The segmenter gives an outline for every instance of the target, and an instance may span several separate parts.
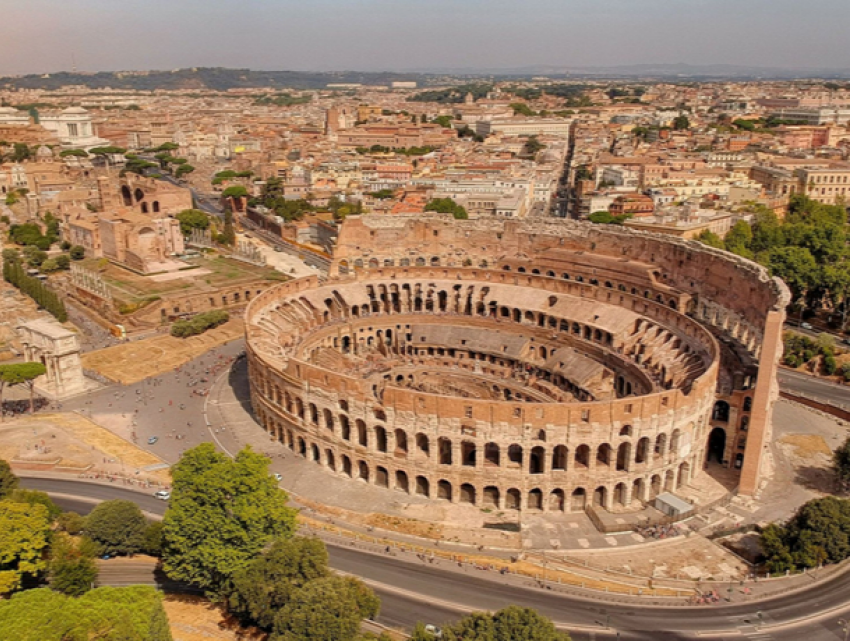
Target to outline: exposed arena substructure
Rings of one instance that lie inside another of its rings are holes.
[[[269,433],[300,454],[335,473],[409,494],[505,510],[579,511],[590,505],[620,510],[638,507],[662,491],[678,491],[714,456],[719,463],[740,470],[739,491],[750,495],[758,490],[762,458],[770,438],[770,418],[788,289],[756,264],[689,241],[607,227],[556,221],[456,221],[438,217],[414,219],[367,216],[344,223],[329,279],[309,277],[275,286],[250,301],[246,319],[252,400],[256,416]]]

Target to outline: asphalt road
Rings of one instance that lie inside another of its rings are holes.
[[[379,621],[387,625],[411,628],[417,620],[444,624],[473,609],[497,609],[512,603],[535,608],[571,632],[576,640],[618,638],[635,641],[692,639],[697,638],[712,641],[751,639],[755,641],[797,641],[804,636],[807,641],[833,641],[844,636],[838,629],[837,619],[850,615],[850,579],[841,576],[814,584],[805,592],[779,596],[758,604],[736,604],[696,607],[666,607],[638,604],[616,604],[540,590],[506,585],[471,574],[463,574],[331,544],[329,548],[332,568],[364,578],[381,597],[383,605]],[[166,503],[119,486],[104,486],[79,481],[23,478],[23,486],[55,494],[61,507],[86,513],[95,501],[118,498],[133,500],[145,511],[160,514],[165,511]],[[835,608],[823,621],[799,619]],[[760,608],[766,628],[758,629],[756,607]],[[112,581],[126,580],[126,574],[113,572]]]
[[[785,369],[778,369],[778,376],[779,385],[782,390],[794,393],[799,393],[805,396],[838,405],[850,406],[850,387],[837,384],[821,379]]]

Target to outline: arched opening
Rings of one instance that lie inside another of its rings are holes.
[[[352,464],[350,459],[347,455],[343,455],[342,459],[343,467],[343,473],[348,476],[352,478]]]
[[[537,510],[543,510],[543,495],[541,489],[534,489],[529,492],[528,497],[528,509]]]
[[[679,467],[676,488],[679,489],[687,485],[690,481],[690,464],[684,461]]]
[[[613,498],[614,502],[622,506],[626,506],[626,485],[623,483],[618,483],[614,489],[614,494]]]
[[[386,468],[379,466],[376,468],[375,479],[375,484],[380,487],[389,488],[389,477]]]
[[[585,510],[586,506],[586,491],[582,488],[576,488],[571,495],[570,512],[580,512]]]
[[[522,467],[523,461],[523,449],[520,445],[516,444],[511,444],[508,449],[508,459],[510,467]]]
[[[430,497],[430,485],[428,479],[422,476],[416,476],[416,494],[426,497]]]
[[[476,505],[476,492],[475,487],[470,484],[462,484],[460,488],[460,503],[467,503],[472,505]]]
[[[342,439],[347,441],[350,440],[350,424],[347,415],[341,414],[339,418],[340,418],[341,434]]]
[[[133,203],[131,191],[127,185],[122,185],[121,190],[121,194],[124,206],[131,207]]]
[[[380,452],[387,452],[387,436],[386,429],[381,426],[375,426],[375,439],[376,449]]]
[[[521,506],[521,499],[520,490],[512,488],[506,492],[505,508],[512,510],[519,510]]]
[[[717,401],[714,406],[712,416],[712,420],[722,422],[728,422],[729,419],[730,409],[729,403],[722,401]]]
[[[529,459],[529,474],[543,474],[545,471],[545,450],[542,446],[537,446],[532,449]]]
[[[452,465],[452,448],[451,441],[446,438],[440,438],[438,442],[439,460],[439,464],[444,465]]]
[[[611,448],[609,444],[606,443],[599,446],[597,451],[596,462],[597,467],[602,466],[610,466],[611,458]]]
[[[665,475],[664,488],[665,492],[672,492],[675,488],[676,474],[674,470],[668,470]]]
[[[320,460],[320,451],[317,445],[313,444],[311,447],[311,454],[310,458],[312,461],[319,462]]]
[[[644,437],[639,440],[637,444],[635,460],[636,464],[646,463],[648,455],[649,445],[650,441],[648,437]]]
[[[554,448],[552,458],[552,470],[564,471],[567,469],[568,457],[568,451],[566,446],[562,445],[559,445]]]
[[[724,456],[726,448],[727,435],[725,430],[720,427],[714,427],[709,435],[707,450],[707,462],[715,461],[721,464],[724,462]]]
[[[650,490],[650,498],[654,498],[661,493],[662,483],[662,479],[660,475],[653,475],[651,479]]]
[[[617,452],[617,460],[616,467],[617,471],[625,471],[629,469],[629,465],[631,458],[631,443],[626,442],[619,444]]]
[[[565,507],[565,496],[563,490],[559,489],[555,489],[550,493],[549,502],[549,511],[564,511]]]
[[[461,453],[462,465],[473,467],[476,465],[476,447],[475,443],[464,441],[461,445]]]
[[[360,461],[358,464],[358,478],[367,482],[369,481],[370,475],[368,464],[364,461]]]
[[[134,192],[134,196],[135,200],[137,203],[142,201],[143,200],[145,196],[143,191],[139,188],[137,188]]]
[[[589,467],[590,453],[590,447],[587,445],[581,445],[576,449],[575,458],[575,464],[577,468],[586,469]]]
[[[633,482],[632,495],[632,499],[643,500],[645,491],[645,482],[643,478],[638,478]]]
[[[409,494],[409,486],[408,477],[405,471],[398,470],[395,475],[395,489],[402,491]]]
[[[360,419],[356,419],[356,424],[358,439],[358,444],[364,447],[368,446],[368,437],[366,425],[364,421]]]
[[[597,507],[603,507],[606,505],[607,497],[607,490],[604,486],[600,486],[596,488],[593,494],[593,505]]]
[[[666,452],[667,438],[666,434],[661,433],[657,436],[654,449],[655,457],[659,458],[664,456]]]
[[[418,433],[415,438],[416,438],[416,447],[419,452],[423,453],[426,457],[430,455],[430,450],[429,439],[427,435],[420,433]]]
[[[500,449],[498,445],[492,442],[485,445],[485,461],[484,459],[485,466],[498,467],[500,464]]]
[[[440,480],[438,483],[438,491],[437,498],[449,501],[453,500],[452,499],[452,487],[450,482],[446,480]]]
[[[336,471],[335,458],[334,453],[328,448],[325,453],[326,463],[327,467],[332,471]]]
[[[484,488],[483,497],[483,503],[485,507],[499,508],[500,493],[498,488],[494,486],[489,486]]]
[[[303,438],[299,437],[297,441],[298,445],[298,453],[303,456],[306,456],[307,448],[305,440]]]
[[[401,429],[396,429],[395,432],[396,447],[395,448],[395,455],[399,457],[406,457],[408,452],[408,443],[407,434]]]
[[[334,429],[334,420],[332,412],[328,409],[326,407],[323,411],[325,425],[328,430],[332,432]]]

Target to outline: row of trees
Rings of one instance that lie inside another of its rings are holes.
[[[183,338],[202,334],[208,330],[219,326],[225,323],[229,320],[229,313],[223,310],[213,310],[201,313],[188,320],[181,320],[174,323],[171,328],[171,335],[176,337]]]
[[[41,307],[50,313],[61,322],[66,322],[68,318],[67,312],[63,300],[55,293],[49,289],[39,279],[28,276],[22,264],[18,261],[4,259],[3,266],[3,276],[4,280],[17,288],[32,299]]]

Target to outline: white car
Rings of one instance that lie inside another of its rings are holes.
[[[436,639],[442,639],[442,630],[438,627],[432,624],[426,624],[425,627],[425,631],[431,635]]]
[[[155,498],[166,501],[170,499],[170,492],[165,490],[162,490],[158,491],[154,494]]]
[[[276,473],[273,475],[276,481],[280,482],[282,479],[282,475],[278,473]]]

